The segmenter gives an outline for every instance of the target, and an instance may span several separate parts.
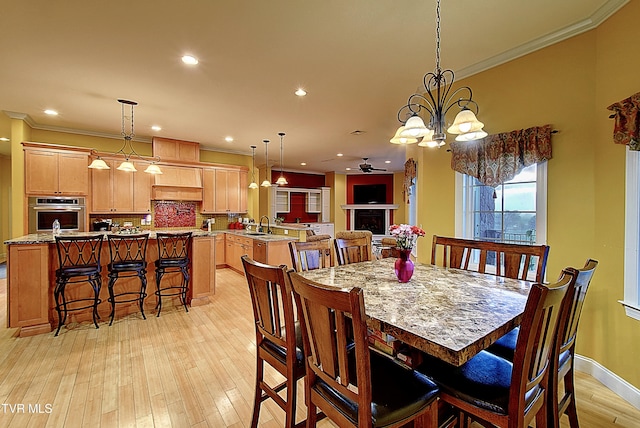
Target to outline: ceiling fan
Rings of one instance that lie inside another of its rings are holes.
[[[364,162],[359,165],[360,170],[364,173],[370,173],[373,171],[386,171],[386,169],[376,168],[367,162],[368,158],[362,158]]]

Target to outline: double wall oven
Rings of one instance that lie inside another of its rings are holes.
[[[60,228],[62,232],[82,232],[86,231],[85,223],[86,219],[85,197],[68,197],[42,196],[40,197],[29,197],[28,202],[28,211],[29,233],[51,233],[53,222],[57,219],[60,223]]]

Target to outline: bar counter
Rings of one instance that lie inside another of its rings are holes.
[[[7,328],[19,328],[19,336],[28,336],[51,332],[57,325],[57,316],[53,294],[55,282],[55,272],[59,265],[54,235],[50,233],[27,235],[5,241],[8,248],[7,273]],[[156,305],[155,290],[155,267],[154,263],[158,256],[156,232],[165,232],[176,233],[189,231],[193,233],[191,253],[191,281],[188,301],[191,306],[206,304],[215,292],[215,241],[219,231],[208,232],[197,229],[190,230],[165,230],[150,231],[146,257],[147,263],[147,297],[145,301],[145,313],[156,315],[153,309]],[[108,242],[105,235],[101,255],[102,278],[101,301],[98,310],[101,319],[100,328],[109,326],[106,321],[111,309],[108,301],[108,276],[107,265],[110,260]],[[140,312],[135,303],[116,305],[116,319],[130,313]],[[119,279],[117,283],[137,291],[141,285],[137,277]],[[91,310],[70,313],[71,321],[80,322],[91,319]],[[65,233],[64,236],[85,236],[108,232],[79,232],[77,233]],[[89,284],[78,284],[88,295],[91,291]]]

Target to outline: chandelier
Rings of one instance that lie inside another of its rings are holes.
[[[280,185],[281,186],[289,184],[283,174],[283,138],[285,135],[285,133],[281,132],[277,134],[280,136],[280,175],[278,179],[276,180],[276,184]]]
[[[268,176],[269,172],[268,163],[268,148],[269,140],[266,139],[262,141],[265,145],[265,179],[261,184],[262,187],[271,187],[271,183]]]
[[[143,171],[150,174],[162,174],[162,172],[156,163],[161,159],[158,157],[152,158],[151,162],[137,153],[133,147],[132,142],[134,135],[134,108],[138,103],[130,100],[118,99],[121,104],[122,130],[121,134],[124,140],[123,145],[114,155],[123,155],[125,159],[116,169],[129,172],[136,172],[137,170],[131,161],[131,157],[134,156],[139,159],[151,164]],[[96,169],[111,169],[99,155],[89,166],[89,168]],[[125,105],[130,106],[130,121],[131,125],[130,132],[127,132],[125,126],[126,119],[125,110]]]
[[[255,179],[255,151],[256,147],[257,146],[254,145],[250,146],[252,150],[252,180],[248,187],[251,189],[256,189],[259,187]]]
[[[471,141],[486,137],[487,133],[483,131],[484,124],[477,119],[478,105],[472,98],[472,90],[467,86],[461,87],[451,92],[452,87],[455,77],[451,69],[442,70],[440,64],[440,4],[441,0],[437,0],[436,17],[436,68],[434,72],[426,73],[423,78],[425,92],[412,94],[409,98],[407,104],[398,111],[398,120],[403,124],[398,129],[390,142],[396,144],[411,144],[419,141],[418,146],[435,147],[440,147],[444,145],[446,140],[445,125],[445,117],[451,108],[456,107],[460,109],[451,126],[446,129],[446,133],[457,134],[455,141]]]

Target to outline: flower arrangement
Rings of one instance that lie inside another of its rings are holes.
[[[397,244],[396,243],[397,248],[407,250],[412,250],[417,238],[425,235],[424,230],[418,227],[405,224],[396,225],[395,224],[390,226],[389,230],[392,236],[396,238]]]

